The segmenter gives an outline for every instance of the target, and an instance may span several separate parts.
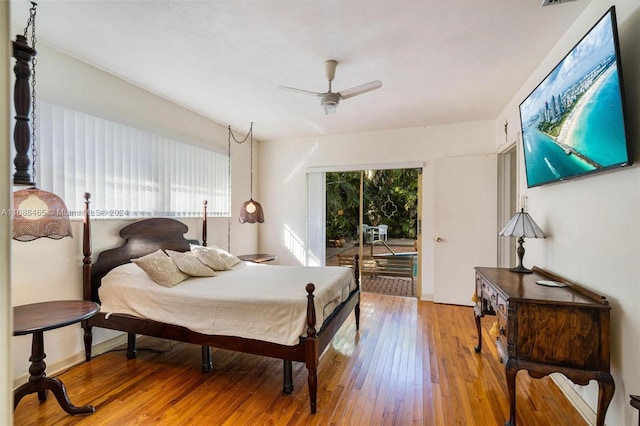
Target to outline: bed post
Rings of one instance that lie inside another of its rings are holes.
[[[207,245],[207,208],[208,202],[207,200],[203,200],[203,218],[202,239],[202,245],[206,247]]]
[[[283,362],[283,393],[287,394],[291,394],[293,391],[293,386],[292,365],[292,361],[284,359]]]
[[[91,301],[92,296],[91,285],[91,267],[92,261],[91,256],[92,252],[91,243],[90,220],[90,212],[89,207],[91,194],[87,192],[88,193],[84,193],[84,202],[83,233],[83,299],[86,300]],[[81,322],[84,331],[85,361],[91,361],[92,337],[92,328],[89,324],[87,319]]]
[[[360,291],[360,278],[359,259],[359,255],[355,253],[354,260],[354,275],[356,286],[359,294]],[[360,314],[360,298],[358,294],[358,301],[354,308],[355,320],[356,326],[356,330],[359,330]]]
[[[201,370],[204,373],[211,371],[213,367],[213,364],[211,358],[211,347],[203,345],[201,348],[202,355]],[[203,214],[202,237],[202,245],[206,247],[207,245],[207,209],[208,201],[203,199]]]
[[[315,326],[316,322],[316,316],[313,291],[315,291],[315,286],[309,282],[306,287],[308,303],[307,304],[307,337],[305,343],[305,352],[306,364],[308,371],[308,382],[310,402],[311,413],[316,414],[317,387],[317,368],[319,361],[319,347],[317,339]]]

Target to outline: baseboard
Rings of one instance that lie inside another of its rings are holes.
[[[72,367],[86,361],[84,351],[82,351],[64,359],[47,365],[46,372],[48,376],[52,377],[65,371]],[[122,334],[100,343],[92,347],[92,356],[96,356],[108,352],[121,345],[127,342],[127,334]],[[13,381],[14,389],[27,382],[29,378],[29,374],[25,374],[14,379]]]
[[[423,293],[420,297],[420,300],[425,301],[431,301],[431,303],[434,299],[434,295],[432,294],[427,294]]]
[[[596,413],[582,398],[576,391],[572,382],[560,373],[555,373],[550,375],[550,376],[554,382],[569,401],[589,425],[596,425]]]

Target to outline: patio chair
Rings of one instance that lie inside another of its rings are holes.
[[[377,230],[373,235],[373,240],[380,240],[387,241],[388,235],[388,225],[387,225],[382,224],[378,225]]]
[[[367,224],[363,224],[362,227],[363,243],[366,244],[370,238],[370,226]]]

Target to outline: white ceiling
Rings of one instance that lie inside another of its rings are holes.
[[[580,0],[542,8],[539,0],[287,0],[60,1],[39,0],[36,29],[39,42],[45,43],[223,124],[244,131],[253,120],[257,139],[285,138],[494,119],[590,1]],[[382,80],[383,88],[341,102],[335,115],[325,115],[317,98],[276,88],[279,84],[323,93],[327,88],[323,63],[330,58],[339,62],[332,89],[338,91],[374,80]],[[11,0],[12,26],[23,30],[31,4],[23,0]]]

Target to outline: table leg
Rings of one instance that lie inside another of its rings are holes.
[[[597,380],[599,385],[598,400],[597,413],[596,426],[604,426],[606,412],[611,401],[615,390],[615,384],[610,373],[604,371]],[[639,423],[640,425],[640,418]]]
[[[79,407],[74,406],[69,400],[65,386],[59,379],[46,377],[45,369],[46,369],[44,346],[43,331],[38,331],[33,333],[32,346],[32,352],[29,361],[32,363],[29,369],[30,376],[28,382],[22,385],[14,391],[14,411],[22,398],[27,395],[33,393],[37,393],[40,401],[45,401],[49,390],[53,393],[61,407],[69,414],[89,414],[94,412],[95,408],[90,405]]]
[[[482,349],[482,334],[481,319],[482,317],[474,312],[474,315],[476,324],[478,339],[478,343],[475,347],[474,349],[476,353],[480,353]]]
[[[505,422],[505,426],[516,426],[516,376],[519,368],[515,364],[517,363],[512,359],[510,357],[506,363],[506,377],[509,399],[510,412],[510,416],[509,421]]]

